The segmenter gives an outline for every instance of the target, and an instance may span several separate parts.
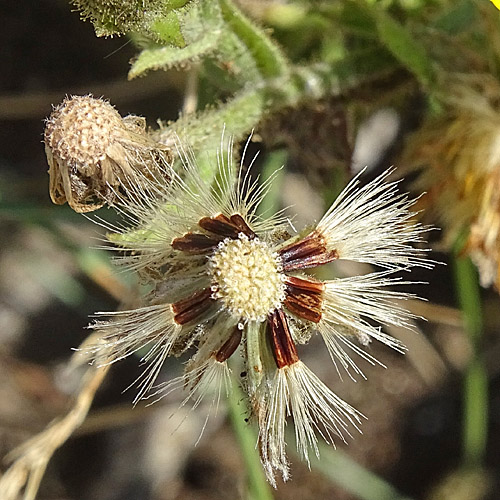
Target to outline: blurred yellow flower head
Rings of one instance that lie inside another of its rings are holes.
[[[482,285],[486,287],[493,285],[500,290],[500,87],[490,78],[484,77],[481,83],[472,80],[468,85],[452,86],[445,115],[430,119],[415,136],[408,146],[404,161],[412,167],[424,167],[417,183],[419,188],[429,193],[424,202],[429,210],[437,215],[444,229],[444,243],[449,247],[464,229],[469,235],[463,251],[469,255],[478,268]]]

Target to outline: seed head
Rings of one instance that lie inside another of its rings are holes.
[[[282,273],[280,273],[279,255],[272,251],[266,243],[257,238],[249,239],[245,234],[240,233],[237,239],[227,239],[220,243],[209,262],[209,271],[214,283],[213,287],[214,297],[221,300],[227,310],[236,317],[242,319],[246,322],[251,320],[264,321],[273,310],[280,306],[285,297],[285,286]]]
[[[49,166],[50,186],[50,193],[53,203],[60,204],[67,202],[76,212],[87,212],[99,208],[106,202],[112,203],[116,196],[116,190],[138,180],[137,173],[141,171],[143,179],[156,175],[165,176],[169,168],[168,163],[171,157],[167,147],[150,139],[146,132],[145,122],[141,117],[129,116],[124,118],[106,101],[88,96],[74,96],[65,99],[52,113],[47,120],[44,135],[45,149]]]
[[[362,350],[373,338],[401,352],[405,348],[399,341],[382,332],[379,324],[411,327],[413,315],[392,302],[409,298],[409,294],[388,290],[391,286],[404,283],[391,275],[415,266],[432,267],[421,250],[412,246],[426,229],[410,220],[412,201],[397,192],[397,183],[386,182],[389,171],[363,187],[359,187],[359,178],[354,179],[315,226],[296,235],[288,220],[277,214],[265,220],[255,212],[270,184],[259,186],[231,165],[231,152],[226,163],[220,151],[216,187],[201,178],[192,152],[185,153],[178,145],[184,168],[181,174],[173,174],[171,182],[149,191],[131,186],[134,195],[117,199],[121,213],[129,213],[132,227],[121,231],[114,240],[117,248],[129,253],[124,261],[149,279],[152,291],[139,309],[118,312],[93,325],[104,341],[93,348],[97,359],[104,345],[112,355],[111,363],[146,348],[143,361],[148,367],[138,382],[139,390],[136,400],[144,398],[151,388],[153,397],[160,398],[176,388],[184,388],[196,408],[215,380],[226,388],[230,380],[228,360],[240,349],[246,364],[244,386],[247,392],[250,410],[259,423],[259,452],[269,481],[275,485],[275,473],[279,471],[285,480],[289,477],[285,438],[285,420],[290,416],[295,423],[298,450],[307,462],[310,450],[318,454],[316,430],[332,443],[334,437],[345,440],[352,429],[358,429],[362,415],[332,392],[302,361],[298,346],[314,334],[321,336],[334,362],[340,364],[352,377],[363,373],[351,356],[354,352],[373,365],[377,360]],[[387,269],[358,277],[320,281],[306,272],[339,259],[345,259],[373,264]],[[190,350],[194,351],[182,377],[154,386],[155,380],[167,356],[183,354]],[[216,404],[221,394],[220,385],[211,403]]]

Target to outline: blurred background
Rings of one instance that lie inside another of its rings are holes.
[[[43,144],[43,120],[66,95],[89,93],[107,98],[121,113],[144,116],[153,128],[157,119],[174,120],[183,108],[192,71],[153,72],[144,77],[127,82],[128,63],[138,51],[126,37],[96,38],[92,24],[83,21],[67,2],[51,0],[20,0],[0,5],[0,335],[0,453],[2,457],[69,409],[85,368],[68,369],[68,360],[88,334],[89,316],[98,311],[111,311],[136,297],[139,288],[131,276],[114,270],[108,253],[98,249],[101,228],[65,206],[53,206],[48,195],[47,164]],[[322,462],[313,462],[311,470],[290,451],[293,479],[270,493],[277,499],[500,499],[500,322],[498,294],[493,287],[480,289],[480,341],[473,341],[461,316],[460,271],[452,255],[445,218],[435,198],[423,198],[421,207],[429,210],[425,220],[445,230],[429,233],[434,259],[446,263],[411,277],[430,284],[410,289],[429,301],[408,304],[415,313],[428,319],[415,325],[420,333],[396,330],[387,332],[406,342],[410,352],[404,357],[376,344],[369,351],[388,367],[362,365],[369,381],[340,380],[325,349],[316,338],[304,350],[304,359],[336,393],[369,417],[360,436],[334,451],[322,446]],[[204,421],[204,412],[175,411],[181,401],[173,399],[151,407],[132,407],[133,391],[123,391],[140,373],[137,359],[129,358],[115,365],[100,388],[87,420],[55,454],[42,482],[38,498],[48,500],[201,500],[246,498],[247,471],[231,420],[222,406],[197,443]],[[420,167],[442,154],[431,138],[446,137],[446,119],[431,126],[428,120],[432,99],[413,72],[395,60],[391,71],[374,77],[345,94],[318,100],[270,116],[258,127],[252,150],[261,152],[256,169],[265,175],[284,164],[272,200],[276,207],[294,205],[298,226],[317,219],[349,176],[368,164],[367,181],[391,165],[401,166],[398,175],[405,175],[404,188],[419,194]],[[408,2],[382,2],[413,29],[433,18],[436,37],[435,56],[462,74],[465,61],[474,60],[476,71],[497,82],[496,63],[480,47],[500,47],[499,14],[490,2],[427,2]],[[289,2],[301,6],[302,18],[286,25],[268,6],[287,6],[287,2],[241,2],[241,6],[269,28],[295,61],[311,54],[337,27],[325,25],[321,9],[314,11],[315,3]],[[475,386],[469,377],[472,361],[479,361],[487,383]],[[464,448],[464,427],[478,436],[473,452]],[[165,368],[165,380],[181,372],[180,362],[172,359]],[[214,90],[212,80],[200,78],[201,102]],[[364,268],[345,265],[334,272],[342,274],[365,272]],[[431,154],[418,156],[421,144],[434,146]],[[430,187],[428,173],[426,189],[438,199],[442,193]],[[112,219],[111,211],[103,207],[99,215]],[[500,101],[500,94],[490,99],[492,110]],[[479,43],[470,47],[463,32]],[[458,47],[465,52],[451,55],[447,51]],[[478,197],[469,202],[476,207],[482,203]],[[451,170],[438,178],[454,177]],[[242,404],[241,420],[247,417]]]

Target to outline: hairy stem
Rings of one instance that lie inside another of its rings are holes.
[[[245,422],[242,413],[242,407],[238,403],[244,399],[243,394],[239,388],[237,380],[233,380],[233,387],[230,393],[228,405],[230,417],[237,441],[238,441],[245,465],[245,469],[248,475],[248,483],[252,500],[272,500],[273,498],[270,487],[265,478],[261,464],[256,449],[257,436],[253,429],[249,424]]]

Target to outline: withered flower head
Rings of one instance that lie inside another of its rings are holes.
[[[146,124],[143,118],[135,116],[121,117],[111,104],[106,101],[89,96],[73,96],[65,99],[60,105],[56,107],[46,122],[44,135],[45,149],[49,166],[50,186],[50,195],[53,202],[60,205],[66,202],[77,212],[89,212],[115,200],[117,191],[145,178],[165,173],[165,167],[172,156],[167,147],[151,139],[146,132]]]
[[[298,346],[317,333],[322,337],[334,363],[340,365],[352,376],[362,373],[351,356],[353,352],[373,364],[377,361],[362,348],[375,339],[399,351],[405,350],[399,341],[382,332],[378,324],[409,326],[414,316],[394,303],[395,299],[407,299],[410,295],[388,289],[403,283],[393,273],[416,266],[431,267],[422,250],[410,245],[420,240],[424,228],[411,220],[412,201],[397,192],[397,184],[385,182],[389,171],[361,188],[359,178],[352,181],[315,226],[297,235],[280,213],[266,219],[256,213],[270,183],[260,185],[232,165],[231,145],[226,158],[221,150],[215,184],[208,184],[201,178],[193,153],[180,151],[184,166],[182,175],[174,175],[170,183],[147,190],[139,185],[128,198],[118,202],[123,212],[129,212],[130,229],[111,228],[118,232],[112,238],[117,248],[129,250],[128,264],[149,278],[154,289],[145,300],[144,308],[108,314],[92,326],[100,333],[103,343],[95,347],[94,353],[100,363],[114,362],[147,347],[143,360],[147,367],[139,381],[138,401],[152,389],[152,397],[160,398],[178,386],[187,390],[196,407],[214,382],[219,386],[212,401],[218,402],[223,387],[230,384],[228,361],[238,349],[246,362],[244,387],[248,395],[251,411],[259,423],[259,449],[268,480],[275,485],[275,472],[280,471],[285,481],[289,476],[285,445],[285,426],[288,415],[294,420],[299,453],[307,460],[310,448],[318,454],[316,430],[332,443],[334,435],[343,441],[352,428],[358,428],[362,415],[332,392],[301,360]],[[319,280],[307,272],[338,259],[346,259],[378,265],[386,270],[355,277]],[[166,358],[190,350],[194,352],[181,378],[155,386],[155,380]],[[99,357],[103,344],[112,358]]]
[[[500,87],[496,81],[481,74],[479,82],[475,79],[451,86],[445,115],[430,119],[415,136],[409,145],[403,163],[423,169],[417,183],[418,190],[425,190],[429,193],[424,200],[427,215],[436,210],[438,216],[445,229],[445,244],[450,247],[464,229],[469,234],[464,252],[469,255],[478,268],[482,286],[494,285],[500,291],[500,107]]]

